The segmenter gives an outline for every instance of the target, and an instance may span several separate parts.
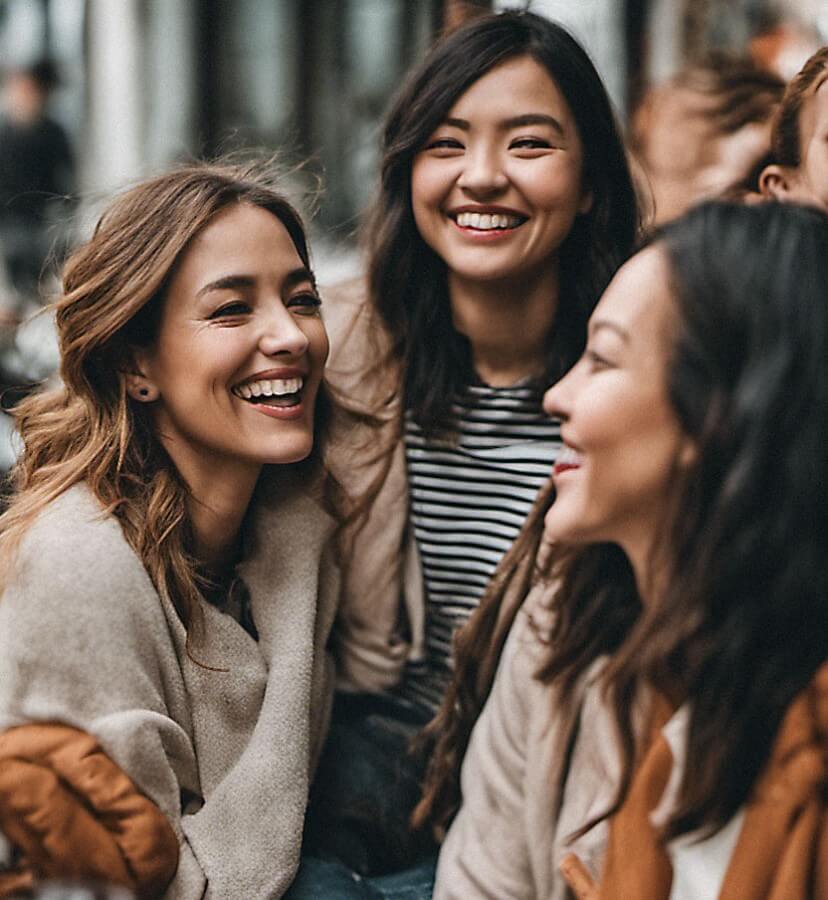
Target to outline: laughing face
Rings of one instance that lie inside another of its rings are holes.
[[[544,67],[526,55],[504,62],[483,75],[454,103],[447,116],[414,159],[411,181],[413,215],[422,238],[447,263],[450,278],[472,282],[529,278],[557,265],[557,252],[571,228],[576,215],[588,211],[592,198],[582,183],[582,146],[575,122],[565,98]]]
[[[129,392],[137,399],[149,401],[160,440],[190,487],[200,482],[240,474],[255,478],[262,464],[295,462],[306,457],[312,448],[314,407],[329,347],[312,274],[304,265],[284,225],[270,211],[240,202],[218,213],[188,246],[174,271],[164,300],[157,340],[151,348],[135,353],[139,376]]]
[[[545,411],[561,418],[565,448],[553,469],[556,497],[545,518],[546,537],[567,543],[610,542],[620,544],[635,565],[645,564],[668,515],[674,472],[692,462],[693,448],[680,426],[667,396],[667,368],[670,343],[672,309],[667,263],[662,251],[656,245],[642,251],[619,270],[590,318],[587,347],[579,363],[543,398]]]

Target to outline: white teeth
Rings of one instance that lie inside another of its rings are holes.
[[[296,393],[302,389],[304,379],[299,377],[284,379],[265,379],[244,384],[233,388],[234,393],[244,399],[262,396],[281,396]]]
[[[580,465],[581,461],[581,453],[566,445],[565,445],[558,456],[556,462],[557,464]]]
[[[487,230],[513,228],[519,225],[521,221],[520,217],[503,214],[496,214],[465,212],[457,214],[456,219],[457,224],[461,227],[467,227],[482,230]]]

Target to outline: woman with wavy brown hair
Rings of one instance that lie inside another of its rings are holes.
[[[671,900],[811,898],[828,894],[826,859],[828,760],[828,474],[824,449],[828,438],[828,310],[823,295],[828,272],[828,217],[797,206],[708,204],[667,226],[620,270],[592,314],[585,354],[567,376],[546,393],[545,409],[560,418],[565,449],[553,467],[553,484],[463,636],[455,685],[432,732],[437,745],[422,814],[447,831],[437,870],[435,898],[565,897],[567,877],[579,898]],[[524,576],[526,555],[543,540],[544,548],[530,577]],[[513,623],[504,650],[491,651]]]
[[[345,503],[323,462],[329,407],[322,378],[328,343],[301,220],[275,186],[266,166],[193,165],[149,180],[120,195],[104,212],[92,236],[67,262],[55,311],[61,351],[60,383],[26,400],[15,412],[24,447],[8,508],[0,520],[0,829],[13,850],[0,885],[12,893],[46,878],[79,878],[128,884],[142,896],[281,897],[297,869],[308,784],[327,722],[332,681],[325,648],[336,605],[338,576],[332,539]]]

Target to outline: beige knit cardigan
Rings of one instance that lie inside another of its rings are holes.
[[[114,517],[105,514],[84,484],[68,489],[43,512],[22,540],[15,574],[0,597],[0,730],[33,721],[60,721],[88,731],[171,820],[182,850],[177,874],[166,895],[170,898],[279,898],[297,871],[309,779],[327,725],[332,681],[326,643],[335,612],[339,580],[330,549],[331,521],[319,506],[289,476],[271,475],[267,486],[259,488],[239,572],[249,588],[258,643],[231,617],[213,607],[204,605],[204,636],[191,647],[198,664],[187,654],[185,629],[171,604],[161,599]]]

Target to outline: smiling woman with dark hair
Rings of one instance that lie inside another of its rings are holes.
[[[579,898],[674,900],[764,900],[776,896],[804,900],[828,893],[825,853],[828,776],[828,470],[825,448],[828,437],[828,304],[828,218],[814,210],[770,204],[752,207],[710,204],[669,225],[622,267],[592,314],[585,353],[571,371],[545,395],[545,410],[561,419],[565,448],[553,468],[554,489],[538,506],[514,548],[513,565],[482,606],[501,607],[504,593],[522,605],[500,659],[473,657],[475,623],[465,635],[459,677],[499,668],[487,704],[475,724],[460,707],[445,706],[443,726],[456,740],[444,744],[428,790],[445,824],[459,799],[459,809],[440,853],[435,898],[565,897],[560,863]],[[528,597],[516,564],[540,543],[548,543]],[[473,727],[458,795],[456,741]]]
[[[398,868],[433,847],[408,833],[409,814],[420,793],[421,766],[406,757],[407,741],[440,707],[451,673],[453,632],[474,612],[487,583],[518,532],[559,446],[559,426],[541,413],[542,388],[565,371],[581,351],[589,311],[634,241],[638,222],[636,199],[620,136],[606,91],[585,50],[560,26],[534,13],[512,12],[480,17],[440,40],[407,80],[388,114],[383,135],[379,192],[368,227],[367,282],[327,296],[333,350],[329,373],[344,402],[372,416],[376,425],[351,457],[352,494],[377,496],[371,515],[354,536],[335,647],[342,680],[364,693],[339,697],[306,846],[346,858],[361,873]]]

